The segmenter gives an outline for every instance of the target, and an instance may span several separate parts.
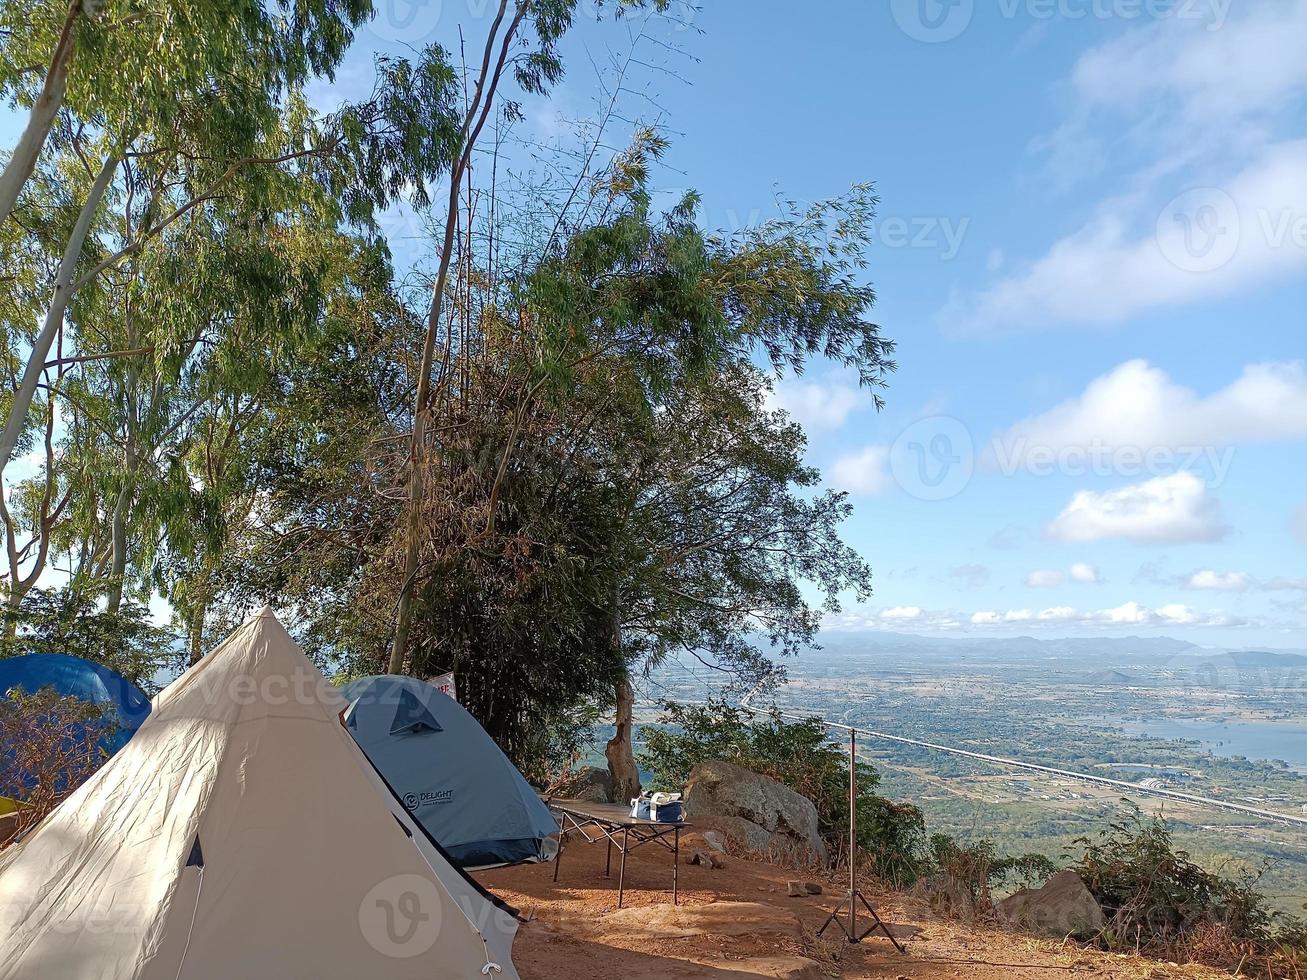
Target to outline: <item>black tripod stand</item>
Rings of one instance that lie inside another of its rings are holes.
[[[856,730],[850,728],[849,755],[850,788],[849,813],[849,891],[847,900],[836,907],[816,935],[821,936],[833,922],[838,925],[850,944],[857,944],[870,935],[878,931],[884,934],[902,955],[906,955],[906,950],[883,922],[875,909],[857,887],[856,856],[856,812],[857,796],[856,773]],[[872,924],[860,933],[857,920],[857,906],[859,901],[871,918]],[[843,916],[847,904],[847,923]]]

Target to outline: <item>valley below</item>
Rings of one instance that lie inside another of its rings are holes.
[[[1307,656],[1294,651],[1221,651],[1161,639],[956,640],[897,635],[833,633],[823,637],[823,648],[787,662],[788,680],[772,697],[778,708],[853,727],[1223,801],[1300,819],[1307,814]],[[1260,875],[1259,888],[1278,911],[1301,914],[1307,899],[1307,826],[1202,806],[1045,773],[1032,772],[865,736],[858,749],[881,772],[881,794],[920,805],[931,832],[942,831],[966,839],[988,838],[1009,853],[1038,852],[1057,859],[1080,852],[1076,840],[1097,835],[1133,813],[1164,816],[1192,860],[1228,875]],[[702,700],[711,678],[683,666],[650,677],[650,700]],[[648,708],[641,720],[656,724],[657,708]]]

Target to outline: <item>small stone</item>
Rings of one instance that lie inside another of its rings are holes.
[[[727,865],[725,861],[715,853],[709,853],[707,857],[711,868],[715,870],[724,868]]]
[[[823,895],[823,887],[819,884],[812,882],[805,882],[804,887],[808,895]]]
[[[789,897],[805,897],[808,893],[802,881],[789,881],[787,885]]]
[[[702,835],[705,842],[710,849],[719,853],[726,853],[727,851],[725,836],[720,831],[708,830]]]

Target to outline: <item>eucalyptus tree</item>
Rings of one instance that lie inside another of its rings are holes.
[[[16,100],[44,104],[30,88],[52,35],[70,39],[82,57],[52,63],[68,70],[62,111],[32,123],[47,156],[54,154],[52,173],[73,183],[69,195],[80,207],[61,246],[40,330],[16,329],[27,354],[12,396],[0,442],[0,473],[8,463],[22,434],[53,344],[61,334],[70,302],[81,289],[213,201],[234,194],[250,199],[282,173],[332,155],[361,135],[358,131],[313,127],[295,103],[306,80],[333,71],[358,24],[372,9],[364,0],[322,0],[281,8],[252,0],[196,4],[112,0],[95,8],[3,5],[4,17],[12,23],[3,36],[0,84]],[[114,195],[136,194],[141,212],[116,249],[101,248],[101,237]],[[10,159],[6,180],[24,186],[42,154],[29,152],[37,136],[24,142]],[[423,177],[436,177],[448,159],[448,153],[432,155],[432,166],[416,168]],[[450,82],[442,51],[428,61],[441,67],[441,85]],[[72,18],[71,33],[53,28],[58,17]]]
[[[9,216],[63,112],[74,128],[89,126],[103,129],[112,145],[124,148],[188,101],[211,93],[214,81],[239,63],[253,62],[264,77],[261,95],[266,102],[282,87],[299,85],[314,75],[330,75],[350,44],[354,28],[373,12],[368,0],[317,0],[265,3],[254,0],[70,0],[63,2],[40,1],[31,3],[0,3],[0,93],[29,110],[27,122],[0,175],[0,225]],[[258,103],[232,109],[258,111]]]
[[[415,59],[382,59],[372,96],[320,118],[291,90],[246,142],[220,139],[226,110],[205,105],[177,117],[171,133],[124,156],[102,198],[93,232],[87,234],[74,292],[51,340],[60,348],[36,367],[37,384],[27,388],[50,437],[56,410],[62,418],[61,438],[48,444],[40,478],[60,491],[59,512],[35,525],[34,547],[19,546],[19,556],[45,557],[51,545],[69,556],[75,582],[108,581],[108,607],[116,611],[129,580],[139,595],[181,587],[163,569],[190,566],[175,606],[198,645],[206,608],[196,569],[216,566],[227,512],[249,496],[240,459],[285,366],[321,339],[336,306],[364,295],[389,294],[391,273],[373,216],[404,188],[426,184],[447,169],[455,144],[453,75],[444,51],[432,47]],[[21,277],[23,301],[5,310],[6,352],[16,402],[24,392],[41,346],[23,315],[40,293],[40,268]],[[50,209],[26,194],[2,239],[60,238],[59,222],[80,221],[88,212],[84,205]],[[87,147],[80,136],[70,140],[74,151],[39,169],[40,183],[76,203],[75,178],[92,179],[80,160]],[[42,571],[32,562],[25,575],[9,575],[8,601],[15,606]],[[206,141],[216,141],[240,158],[207,156]],[[18,522],[5,522],[13,555]],[[238,66],[220,86],[242,75]],[[20,433],[25,445],[36,432]]]

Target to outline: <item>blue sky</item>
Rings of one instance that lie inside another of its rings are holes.
[[[880,293],[875,317],[900,347],[886,409],[878,414],[853,378],[821,366],[779,384],[775,400],[806,424],[812,460],[857,506],[848,537],[875,566],[876,596],[829,622],[831,627],[979,634],[1164,633],[1213,644],[1307,646],[1307,139],[1307,3],[1198,1],[1167,5],[1137,0],[921,0],[810,4],[740,1],[673,7],[681,24],[648,26],[655,39],[681,46],[692,60],[660,59],[680,70],[685,83],[647,78],[675,142],[660,180],[669,192],[692,186],[703,195],[705,225],[729,228],[770,216],[777,193],[805,202],[838,195],[859,181],[875,181],[882,204],[868,277]],[[394,1],[359,46],[396,50],[395,37],[478,35],[480,0]],[[567,45],[570,73],[554,97],[564,113],[584,113],[597,92],[592,64],[622,50],[627,33],[609,24],[580,27]],[[527,110],[546,134],[552,107]]]
[[[885,411],[877,413],[854,379],[823,365],[778,385],[774,400],[806,424],[812,462],[856,504],[847,535],[876,569],[874,600],[849,607],[830,627],[987,635],[1164,633],[1214,644],[1307,647],[1307,20],[1307,0],[905,0],[800,4],[775,0],[706,0],[701,10],[676,0],[673,22],[647,23],[646,60],[677,69],[681,82],[650,68],[634,77],[626,114],[663,121],[674,144],[656,181],[662,191],[699,190],[706,226],[730,228],[771,216],[776,195],[812,202],[874,180],[882,203],[867,276],[880,294],[874,317],[900,346]],[[317,91],[319,103],[367,94],[374,53],[403,53],[433,39],[456,48],[460,24],[471,49],[485,33],[490,0],[380,0],[381,14],[360,36],[334,87]],[[556,110],[575,117],[592,111],[598,89],[593,65],[623,52],[638,18],[621,25],[582,23],[566,42],[569,73],[549,104],[526,100],[529,127],[550,139]]]

